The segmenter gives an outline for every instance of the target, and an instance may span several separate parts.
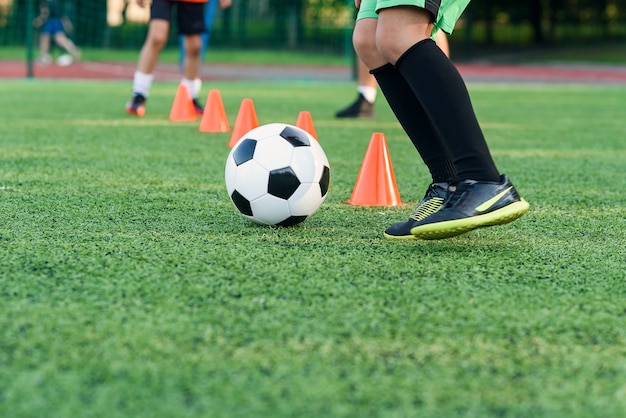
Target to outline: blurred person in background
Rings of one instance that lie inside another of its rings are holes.
[[[196,114],[202,115],[204,109],[197,99],[201,88],[202,82],[199,76],[201,62],[202,36],[206,31],[205,18],[205,4],[207,0],[153,0],[150,9],[150,19],[147,36],[140,53],[138,65],[133,77],[132,96],[126,105],[126,113],[142,117],[145,113],[145,106],[154,77],[153,73],[158,61],[159,56],[168,39],[172,20],[174,7],[176,7],[177,24],[179,35],[183,36],[184,54],[182,84],[186,85],[191,95]],[[135,0],[140,7],[146,7],[148,0]],[[220,0],[220,4],[224,7],[230,6],[231,0]]]
[[[60,56],[57,61],[59,65],[65,66],[80,58],[80,51],[67,35],[73,33],[73,26],[69,18],[63,14],[60,4],[55,0],[45,0],[40,5],[40,14],[33,21],[33,25],[40,30],[39,43],[40,55],[37,61],[43,65],[49,65],[52,61],[52,57],[50,53],[52,39],[60,47],[64,49],[67,53]]]

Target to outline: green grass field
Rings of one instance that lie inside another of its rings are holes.
[[[349,198],[372,132],[384,132],[402,199],[413,206],[429,183],[427,172],[382,99],[375,120],[338,121],[331,115],[354,97],[354,83],[299,83],[205,82],[203,93],[219,88],[232,128],[242,97],[253,98],[260,124],[275,122],[295,123],[300,110],[309,110],[333,171],[329,197],[316,214],[299,226],[282,230],[256,226],[237,214],[226,194],[223,175],[230,134],[201,134],[196,123],[173,123],[167,119],[176,86],[172,83],[155,83],[145,119],[130,118],[123,112],[130,82],[74,82],[21,80],[0,83],[0,410],[1,417],[547,417],[623,417],[626,410],[626,134],[626,86],[470,84],[472,98],[499,168],[508,174],[532,207],[529,214],[510,225],[483,229],[444,241],[390,242],[381,233],[389,224],[406,218],[413,207],[356,207],[343,203]]]

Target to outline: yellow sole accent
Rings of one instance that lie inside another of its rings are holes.
[[[386,233],[383,233],[384,237],[388,239],[401,241],[403,240],[407,241],[411,240],[415,240],[418,239],[417,237],[413,235],[403,236],[398,236],[390,235]]]
[[[522,199],[492,212],[467,218],[417,226],[411,229],[411,233],[415,238],[427,240],[433,240],[454,237],[478,228],[505,224],[513,221],[524,215],[528,211],[530,207],[529,203]]]

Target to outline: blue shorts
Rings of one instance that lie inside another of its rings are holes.
[[[54,36],[55,34],[60,32],[64,33],[64,27],[60,18],[48,18],[41,28],[41,33],[49,34],[50,36]]]

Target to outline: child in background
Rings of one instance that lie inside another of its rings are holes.
[[[39,40],[40,56],[37,61],[43,65],[48,65],[53,61],[50,52],[51,40],[53,39],[57,45],[64,49],[69,55],[65,54],[60,56],[58,60],[59,65],[69,65],[75,60],[79,59],[80,53],[75,44],[69,39],[67,35],[73,33],[73,26],[68,17],[62,14],[61,5],[55,0],[45,0],[40,5],[40,15],[33,20],[33,24],[36,28],[40,28],[40,36]]]

